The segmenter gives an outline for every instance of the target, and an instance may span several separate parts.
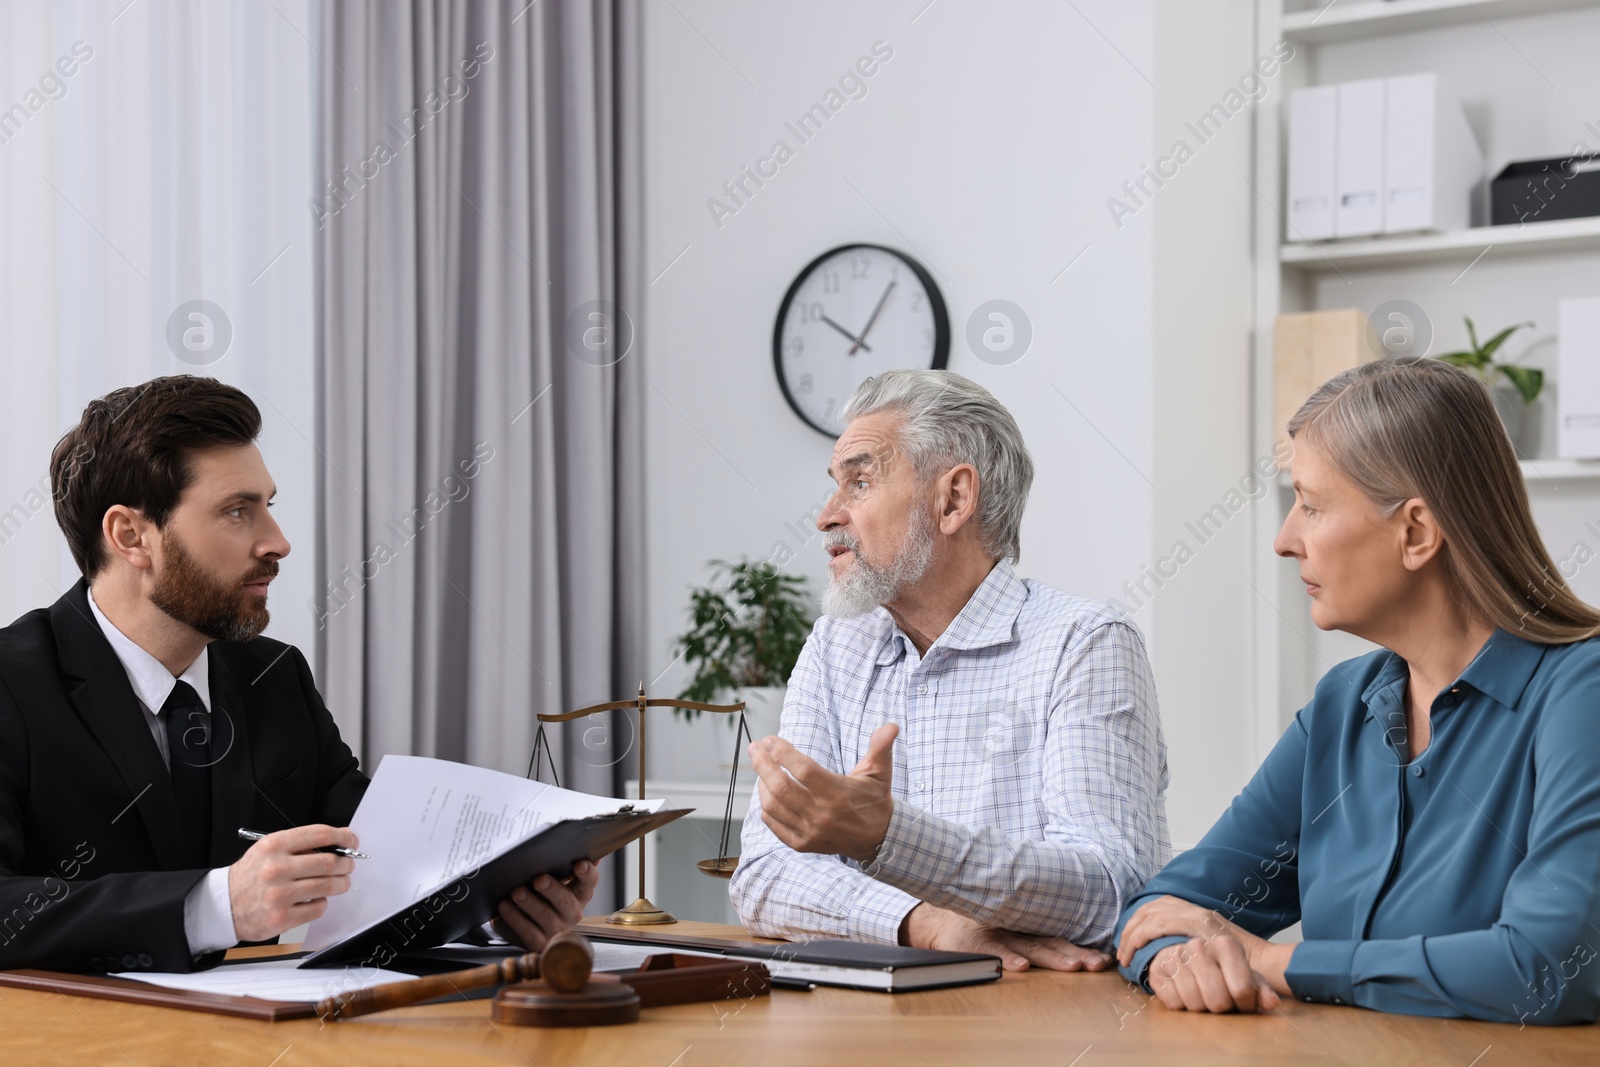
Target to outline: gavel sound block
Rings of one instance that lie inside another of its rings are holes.
[[[543,953],[532,953],[469,970],[387,984],[324,999],[317,1006],[318,1016],[330,1021],[418,1003],[476,988],[503,984],[494,1001],[493,1018],[498,1022],[543,1026],[587,1026],[634,1022],[640,1017],[639,994],[612,975],[593,975],[593,949],[583,936],[569,930],[552,938]]]

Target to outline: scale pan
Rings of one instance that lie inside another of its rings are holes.
[[[730,878],[738,865],[739,857],[734,856],[721,859],[709,859],[698,861],[696,865],[701,872],[712,877]]]

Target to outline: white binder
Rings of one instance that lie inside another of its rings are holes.
[[[1339,83],[1337,123],[1335,237],[1374,236],[1384,230],[1385,172],[1384,158],[1385,78]]]
[[[1471,225],[1471,203],[1474,190],[1484,178],[1484,159],[1459,103],[1442,90],[1434,73],[1388,78],[1385,90],[1385,199],[1382,231],[1386,233],[1464,229]]]
[[[1295,89],[1290,98],[1287,174],[1288,190],[1288,241],[1307,241],[1334,237],[1335,180],[1338,88],[1335,84]]]
[[[1557,363],[1559,387],[1556,391],[1559,420],[1558,433],[1558,455],[1563,458],[1600,458],[1600,296],[1562,299],[1558,303],[1558,342]]]

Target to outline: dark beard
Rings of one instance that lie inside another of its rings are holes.
[[[279,564],[274,560],[267,561],[260,570],[233,583],[221,581],[206,571],[171,533],[164,538],[167,549],[163,566],[150,597],[154,606],[208,638],[228,643],[246,642],[259,635],[269,623],[270,615],[264,603],[257,606],[246,600],[252,595],[242,587],[246,582],[277,575]]]

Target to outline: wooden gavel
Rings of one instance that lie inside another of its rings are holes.
[[[578,993],[588,984],[593,968],[593,949],[585,936],[571,931],[566,931],[551,938],[543,953],[533,953],[466,970],[385,984],[325,998],[316,1005],[317,1016],[329,1021],[362,1015],[418,1003],[470,989],[541,979],[555,992]]]

